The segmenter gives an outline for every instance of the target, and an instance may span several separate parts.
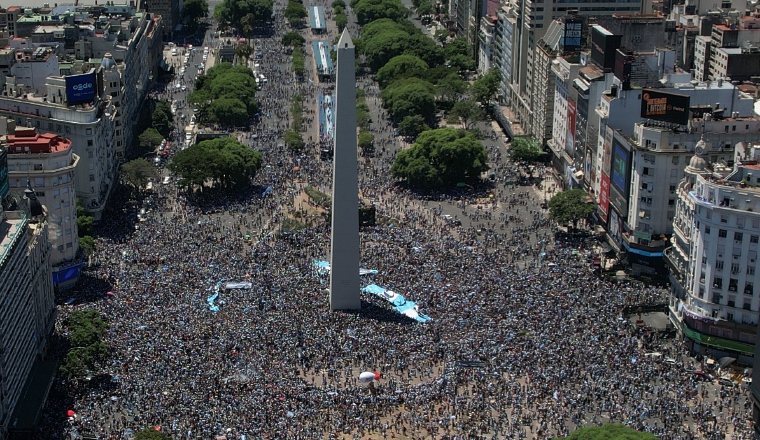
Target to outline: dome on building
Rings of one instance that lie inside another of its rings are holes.
[[[30,213],[32,217],[39,217],[44,213],[42,205],[38,199],[35,192],[31,187],[31,183],[27,180],[27,187],[24,192],[29,204]]]
[[[695,146],[694,153],[688,165],[684,171],[688,174],[700,174],[705,172],[708,166],[708,163],[706,159],[702,157],[706,150],[706,143],[704,139],[700,139]]]
[[[700,156],[694,154],[690,160],[688,167],[698,172],[702,172],[706,169],[708,164],[706,160]]]
[[[115,67],[116,65],[111,53],[109,52],[104,55],[104,56],[101,62],[101,65],[104,69],[109,70]]]

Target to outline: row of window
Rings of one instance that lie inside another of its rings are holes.
[[[743,241],[744,233],[742,232],[735,231],[733,235],[734,241],[739,242]],[[760,240],[760,236],[753,234],[749,234],[749,243],[758,243]],[[724,229],[718,229],[718,238],[727,238],[728,234],[728,231]],[[705,234],[708,235],[711,233],[711,229],[709,226],[705,226]]]

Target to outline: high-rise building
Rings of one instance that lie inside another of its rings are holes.
[[[182,12],[183,0],[141,0],[138,4],[138,10],[142,10],[160,15],[164,23],[163,31],[167,36],[171,36],[175,32],[182,30]]]
[[[673,230],[672,246],[666,250],[665,255],[671,269],[672,293],[669,306],[669,317],[682,337],[687,348],[696,353],[716,357],[731,356],[746,364],[751,362],[755,350],[760,299],[756,286],[760,287],[760,273],[757,269],[758,248],[760,241],[760,192],[757,186],[760,182],[760,147],[756,145],[737,145],[733,166],[710,162],[704,146],[701,142],[696,148],[685,170],[685,176],[678,185]]]
[[[10,187],[16,192],[22,192],[26,187],[28,182],[32,184],[39,200],[47,209],[48,230],[51,247],[50,264],[54,266],[74,260],[79,248],[76,215],[76,197],[74,185],[75,171],[79,158],[73,151],[71,141],[51,133],[38,133],[35,128],[18,127],[12,122],[8,131],[0,130],[0,144],[4,143],[8,154],[8,164]]]
[[[54,298],[49,260],[49,244],[47,240],[47,222],[43,208],[35,198],[33,190],[29,189],[27,201],[14,196],[7,196],[0,210],[0,305],[0,392],[0,438],[4,438],[12,421],[12,416],[35,360],[45,353],[48,337],[53,329],[55,314]]]

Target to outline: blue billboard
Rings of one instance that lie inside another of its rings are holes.
[[[615,139],[613,139],[612,164],[611,181],[613,186],[616,187],[621,194],[628,194],[628,189],[627,184],[630,168],[629,152]]]
[[[66,76],[66,84],[67,102],[70,104],[90,101],[94,99],[96,91],[96,82],[94,70],[93,68],[91,71],[85,74]]]

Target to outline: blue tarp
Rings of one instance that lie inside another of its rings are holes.
[[[317,69],[319,75],[330,75],[334,73],[334,68],[332,59],[330,55],[330,43],[327,41],[313,41],[313,55],[316,63]]]
[[[57,284],[72,280],[78,278],[81,274],[82,268],[84,263],[80,263],[52,273],[53,284],[57,285]]]
[[[417,304],[412,301],[406,300],[402,295],[371,283],[362,289],[365,293],[376,294],[394,305],[394,309],[399,313],[404,315],[419,322],[426,322],[431,321],[430,317],[419,312]]]
[[[326,31],[326,22],[323,7],[319,6],[310,6],[309,9],[310,21],[311,29],[314,31]]]

